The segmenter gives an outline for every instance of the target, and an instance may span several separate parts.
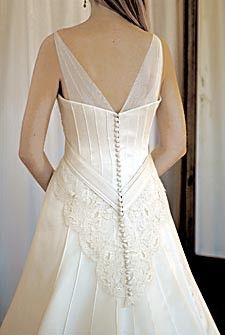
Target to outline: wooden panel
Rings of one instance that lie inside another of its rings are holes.
[[[191,257],[194,252],[194,238],[195,216],[195,148],[196,138],[195,134],[196,124],[196,98],[197,76],[197,16],[198,0],[185,0],[184,3],[184,98],[183,100],[186,119],[187,131],[187,154],[182,158],[181,203],[181,211],[180,216],[181,220],[180,224],[179,233],[183,247],[184,247],[187,257]]]

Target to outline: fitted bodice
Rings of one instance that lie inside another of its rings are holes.
[[[102,109],[88,105],[72,102],[59,97],[59,103],[62,117],[62,121],[66,138],[65,155],[72,150],[80,156],[97,172],[113,185],[116,186],[116,162],[115,129],[114,125],[115,113]],[[152,121],[157,107],[161,100],[159,100],[148,105],[124,112],[119,116],[120,128],[120,156],[121,164],[122,184],[125,185],[131,178],[143,162],[148,154],[148,147],[149,137]]]
[[[109,102],[72,53],[57,31],[54,35],[60,66],[66,85],[69,96],[69,99],[65,99],[59,93],[58,100],[64,132],[66,140],[65,143],[65,154],[72,165],[76,163],[73,157],[79,157],[96,172],[116,188],[116,146],[119,145],[122,180],[121,181],[123,186],[131,179],[148,155],[148,149],[151,126],[158,106],[162,99],[159,94],[162,70],[162,48],[160,39],[154,34],[150,45],[139,70],[126,101],[119,113],[115,112]],[[115,118],[119,119],[119,138],[116,139]]]

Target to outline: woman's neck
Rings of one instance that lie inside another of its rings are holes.
[[[125,21],[123,17],[121,17],[121,15],[110,8],[107,4],[103,3],[96,3],[95,0],[90,0],[91,6],[91,13],[88,20],[91,21],[98,21],[102,23],[104,23],[108,26],[112,23],[114,24],[116,21],[119,22],[123,23]]]

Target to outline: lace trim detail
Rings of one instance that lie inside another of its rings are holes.
[[[79,233],[79,240],[82,251],[91,259],[96,262],[96,272],[100,285],[109,293],[117,297],[125,297],[125,270],[123,253],[120,236],[118,230],[118,216],[117,212],[82,181],[72,173],[69,167],[63,162],[58,170],[53,189],[56,198],[63,202],[63,209],[64,223]],[[152,256],[158,249],[160,242],[160,226],[165,216],[165,210],[164,199],[162,195],[165,191],[163,185],[159,183],[159,177],[155,176],[152,180],[129,208],[125,212],[125,227],[127,234],[128,248],[130,263],[130,268],[132,269],[131,280],[133,295],[130,299],[130,303],[134,303],[144,292],[147,283],[152,279],[153,273],[151,260]]]

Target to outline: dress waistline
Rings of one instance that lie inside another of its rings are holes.
[[[81,179],[84,183],[108,203],[116,210],[118,210],[118,196],[117,191],[109,181],[95,170],[92,167],[84,158],[75,152],[67,140],[65,146],[65,150],[64,155],[62,159],[67,165],[70,168],[71,172]],[[128,182],[122,188],[122,193],[124,201],[124,210],[129,207],[147,185],[151,178],[152,168],[153,162],[150,152],[145,158],[143,162],[136,172]]]

